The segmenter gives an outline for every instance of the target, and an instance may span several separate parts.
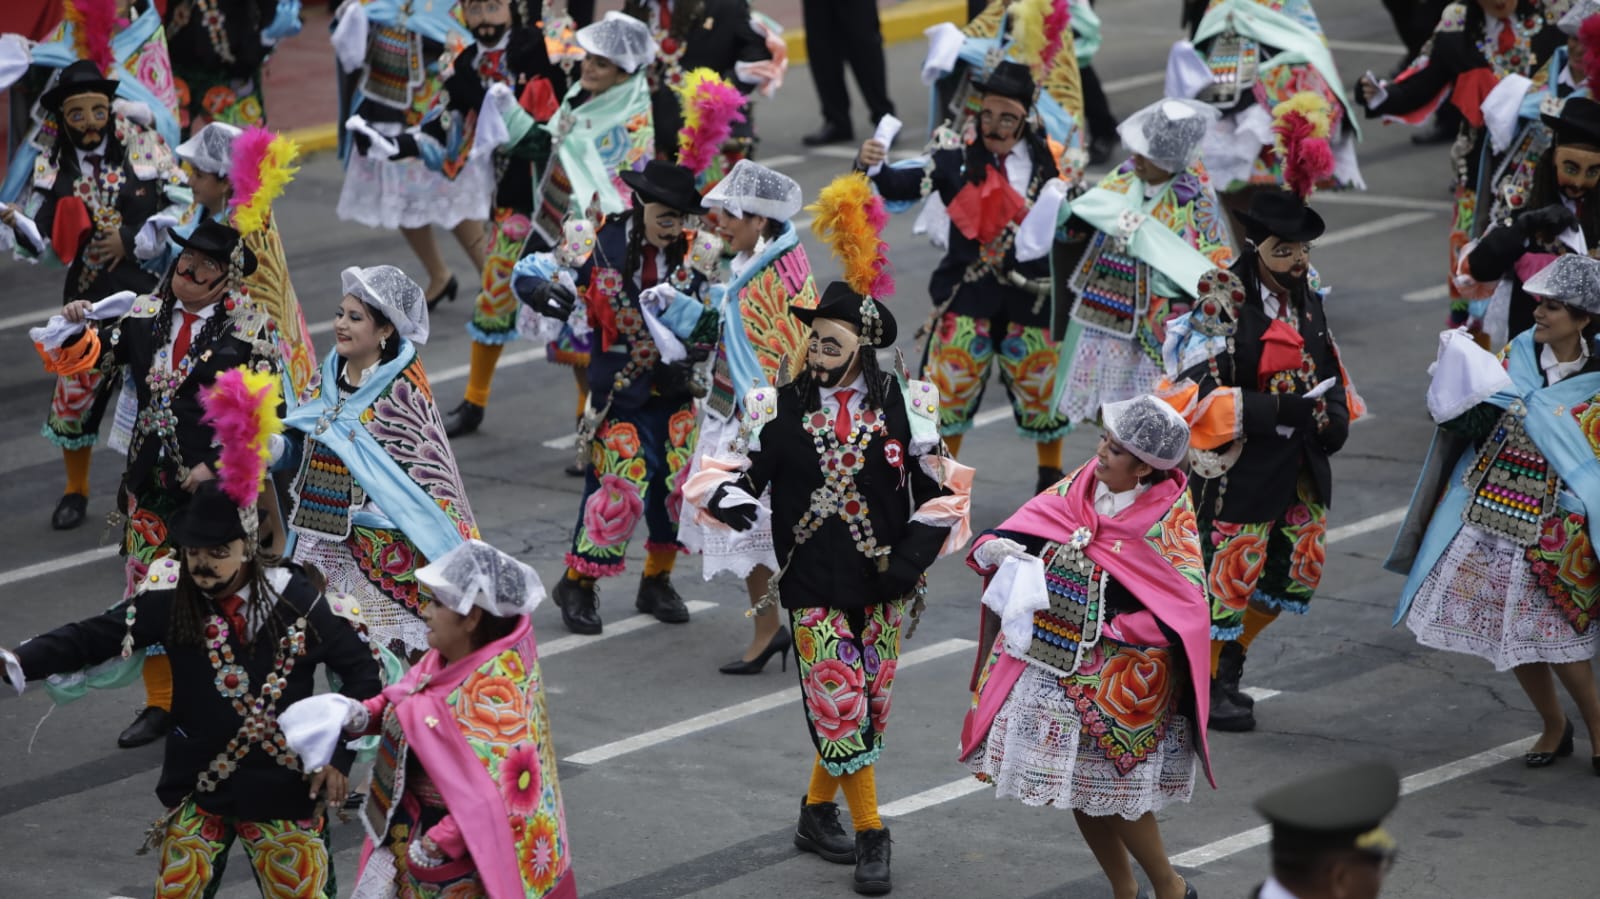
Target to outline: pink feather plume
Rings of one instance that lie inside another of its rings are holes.
[[[1600,87],[1600,15],[1592,15],[1585,19],[1580,26],[1578,36],[1583,55],[1584,67],[1587,74],[1586,80],[1592,92]]]
[[[746,121],[746,117],[742,111],[747,99],[735,88],[719,80],[707,80],[700,84],[691,101],[696,108],[698,115],[685,117],[695,122],[680,129],[680,163],[698,176],[710,166],[731,134],[733,123]]]
[[[880,239],[880,251],[874,266],[875,275],[869,295],[884,301],[895,293],[895,285],[892,268],[887,255],[887,244]],[[865,211],[867,222],[876,233],[881,235],[888,224],[889,214],[881,195],[874,193],[865,205]]]
[[[220,450],[216,475],[223,490],[241,509],[255,503],[267,470],[269,436],[282,428],[277,416],[279,393],[277,380],[271,374],[254,375],[243,366],[220,373],[211,387],[203,390],[200,397],[204,412],[202,422],[211,426]]]
[[[1055,0],[1049,15],[1045,18],[1043,31],[1045,39],[1043,51],[1041,55],[1041,62],[1047,72],[1053,65],[1058,55],[1065,45],[1066,40],[1070,39],[1070,25],[1071,21],[1070,0]]]
[[[83,57],[92,61],[103,75],[111,72],[115,65],[115,58],[112,46],[112,39],[117,30],[118,21],[116,0],[69,0],[68,20],[72,20],[77,32],[75,41]]]
[[[260,125],[251,125],[233,141],[230,167],[228,178],[232,188],[230,208],[235,209],[248,203],[260,189],[262,166],[274,137],[273,132]]]
[[[1280,137],[1284,155],[1283,176],[1288,187],[1303,198],[1308,198],[1319,183],[1332,175],[1335,163],[1328,139],[1314,136],[1315,126],[1301,112],[1289,112],[1273,125]]]

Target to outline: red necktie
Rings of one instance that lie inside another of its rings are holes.
[[[185,310],[179,310],[182,316],[182,320],[174,342],[172,360],[172,366],[175,370],[183,358],[187,355],[191,342],[191,331],[193,325],[200,317]]]
[[[659,26],[662,31],[670,30],[671,22],[670,0],[659,0]]]
[[[243,604],[243,599],[236,594],[216,600],[216,604],[228,623],[231,631],[242,643],[247,641],[247,627],[245,618],[241,611]]]
[[[84,158],[90,167],[89,175],[93,178],[98,179],[101,173],[101,166],[103,159],[103,154],[95,153],[90,154],[86,154]]]
[[[640,275],[641,281],[641,290],[655,286],[659,280],[657,265],[658,249],[655,245],[646,243],[643,249],[643,261]]]
[[[1513,28],[1511,19],[1501,19],[1501,27],[1497,41],[1497,48],[1499,53],[1503,54],[1512,50],[1515,44],[1516,36]]]
[[[851,389],[840,389],[834,394],[839,406],[834,423],[835,436],[840,444],[848,442],[852,428],[852,417],[849,407],[849,401],[855,391]]]

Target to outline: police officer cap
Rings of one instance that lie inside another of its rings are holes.
[[[1370,762],[1338,769],[1280,787],[1260,797],[1255,804],[1256,810],[1272,824],[1273,856],[1352,848],[1384,855],[1394,849],[1394,841],[1382,828],[1382,821],[1396,806],[1399,796],[1399,779],[1395,770],[1387,764]]]

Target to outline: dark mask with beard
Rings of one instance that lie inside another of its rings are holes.
[[[487,48],[497,46],[509,30],[509,24],[486,24],[475,26],[472,30],[475,40],[482,46]]]
[[[839,386],[850,371],[859,350],[846,357],[835,367],[828,368],[813,364],[810,368],[813,379],[819,387],[831,389]]]

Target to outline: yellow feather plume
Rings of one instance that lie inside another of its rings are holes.
[[[1019,0],[1010,8],[1013,42],[1010,54],[1020,63],[1037,71],[1046,64],[1043,53],[1046,41],[1044,24],[1052,9],[1052,0]]]
[[[865,173],[855,172],[838,177],[820,192],[815,203],[806,209],[814,214],[812,225],[813,232],[828,244],[842,266],[843,278],[857,294],[882,298],[892,291],[892,280],[886,280],[885,245],[880,238],[883,222],[887,217],[881,198],[875,195]]]
[[[243,234],[250,234],[265,227],[273,202],[282,195],[288,183],[292,180],[300,168],[292,164],[299,158],[300,150],[298,144],[286,137],[279,135],[272,140],[261,166],[259,187],[247,203],[238,208],[235,218],[236,228]]]
[[[1326,100],[1320,93],[1313,91],[1300,91],[1272,108],[1272,118],[1276,121],[1281,120],[1290,113],[1299,112],[1313,128],[1312,138],[1328,138],[1331,130],[1330,111]]]
[[[700,111],[692,101],[704,82],[720,82],[721,78],[715,71],[706,67],[699,67],[684,74],[681,84],[672,89],[679,95],[683,118],[683,127],[690,129],[697,129],[700,123]]]

